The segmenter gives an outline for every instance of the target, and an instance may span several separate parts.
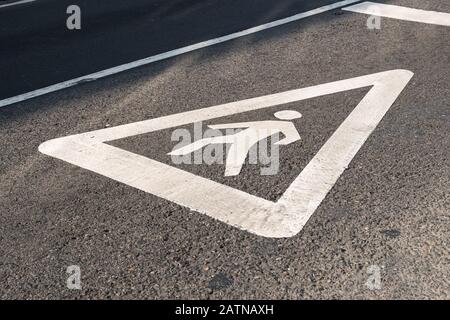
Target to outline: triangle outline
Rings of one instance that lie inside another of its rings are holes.
[[[67,162],[120,182],[214,218],[233,226],[260,236],[272,238],[285,238],[294,236],[300,232],[359,150],[401,93],[413,76],[412,71],[397,69],[312,86],[180,113],[54,139],[42,143],[38,148],[41,153]],[[188,124],[260,109],[370,86],[371,88],[364,97],[335,131],[276,202],[270,201],[191,173],[105,143],[111,141]]]

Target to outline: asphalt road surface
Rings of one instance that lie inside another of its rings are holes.
[[[375,19],[372,15],[343,9],[356,3],[334,6],[338,1],[201,0],[77,1],[38,0],[20,4],[0,0],[0,299],[28,298],[45,299],[114,298],[185,299],[420,299],[450,298],[450,162],[450,26],[445,23],[450,7],[448,0],[395,0],[376,3],[402,7],[401,16]],[[279,167],[275,175],[261,175],[261,164],[245,164],[237,176],[225,176],[225,164],[175,164],[169,155],[177,143],[171,136],[176,128],[191,133],[200,114],[206,125],[276,120],[273,115],[280,110],[295,110],[303,116],[292,121],[302,139],[279,147]],[[292,186],[311,201],[289,198],[289,214],[277,213],[260,220],[261,204],[281,202]],[[39,145],[49,140],[94,131],[85,139],[108,135],[106,146],[98,146],[81,139],[75,144],[55,142],[39,152]],[[75,3],[81,8],[81,30],[68,30],[66,8]],[[206,45],[161,57],[133,69],[129,63],[199,43]],[[81,272],[81,290],[68,285],[67,267],[76,265]],[[260,25],[264,27],[216,44],[208,41]],[[275,94],[312,86],[291,101]],[[32,99],[28,93],[63,82],[70,88],[45,90]],[[306,12],[288,23],[269,27],[268,23]],[[113,129],[117,126],[151,119],[155,121]],[[312,172],[307,182],[297,183],[305,171]],[[417,21],[406,8],[422,10]],[[325,87],[318,85],[354,78],[358,79]],[[110,70],[96,81],[91,76],[103,70]],[[270,97],[235,104],[231,103],[274,94]],[[162,119],[157,118],[195,110],[200,111]],[[376,29],[367,27],[375,21],[380,23]],[[114,67],[126,66],[120,74]]]

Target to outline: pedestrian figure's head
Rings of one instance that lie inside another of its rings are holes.
[[[281,110],[283,111],[279,111],[274,114],[275,117],[281,120],[291,120],[298,119],[302,117],[302,114],[297,111],[291,110]]]

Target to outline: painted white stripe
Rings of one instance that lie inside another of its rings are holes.
[[[345,0],[329,5],[324,6],[286,18],[279,20],[227,35],[177,49],[132,62],[80,77],[22,94],[2,100],[0,100],[0,108],[8,105],[67,88],[77,85],[77,84],[95,80],[122,72],[128,70],[142,66],[190,52],[203,48],[221,43],[279,26],[315,15],[360,1],[361,0]]]
[[[344,8],[343,10],[377,16],[397,19],[436,25],[446,26],[450,26],[450,14],[448,13],[432,11],[428,11],[417,9],[393,5],[382,4],[371,2],[365,2]]]
[[[234,226],[265,237],[290,237],[296,235],[303,227],[352,160],[358,151],[403,90],[413,75],[412,71],[402,70],[393,70],[317,85],[310,87],[190,111],[56,139],[45,142],[39,146],[39,151],[45,154],[65,161],[199,212]],[[274,202],[264,199],[137,154],[110,145],[105,142],[180,126],[188,124],[261,109],[364,87],[372,87],[365,96],[293,182],[278,201]]]
[[[37,1],[35,0],[23,0],[21,1],[20,1],[9,3],[4,4],[0,5],[0,8],[8,7],[22,4],[33,2]]]

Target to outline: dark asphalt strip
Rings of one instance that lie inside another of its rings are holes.
[[[92,1],[82,0],[75,3],[81,7],[82,30],[67,30],[66,25],[66,8],[74,2],[67,0],[41,0],[28,6],[0,12],[0,72],[2,84],[0,88],[0,100],[44,87],[168,51],[242,30],[336,2],[331,0],[307,1],[284,0],[275,2],[270,0],[234,0],[230,1],[208,0],[170,1],[152,0],[141,0],[129,2],[119,1]]]

